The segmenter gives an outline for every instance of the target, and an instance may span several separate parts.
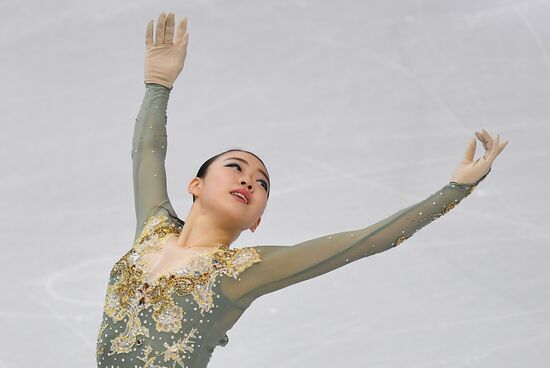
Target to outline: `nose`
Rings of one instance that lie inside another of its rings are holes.
[[[247,187],[250,192],[252,189],[252,185],[250,184],[248,184]],[[243,180],[242,179],[241,184],[245,184],[247,183]]]

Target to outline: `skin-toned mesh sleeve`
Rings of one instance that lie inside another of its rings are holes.
[[[487,175],[471,185],[450,183],[420,202],[405,208],[382,220],[362,229],[335,233],[299,243],[292,246],[261,246],[251,247],[258,251],[261,261],[243,271],[237,278],[226,278],[222,284],[222,289],[235,306],[245,308],[254,300],[260,296],[323,274],[365,257],[396,247],[419,230],[439,217],[448,212],[469,195],[478,183]]]
[[[155,213],[160,205],[168,210],[172,216],[176,216],[167,194],[165,163],[167,148],[166,124],[167,120],[166,112],[170,91],[166,86],[147,82],[145,95],[135,123],[133,136],[131,157],[133,162],[133,178],[134,198],[137,224],[134,241],[139,235],[147,218]]]

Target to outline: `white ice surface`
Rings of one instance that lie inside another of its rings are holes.
[[[163,11],[189,17],[189,46],[186,64],[170,96],[168,112],[168,190],[176,211],[184,220],[192,202],[185,187],[205,159],[228,148],[241,147],[257,153],[267,164],[274,185],[267,209],[257,233],[244,232],[233,247],[261,244],[289,245],[324,234],[366,226],[427,197],[447,183],[474,132],[483,128],[510,141],[484,182],[453,211],[424,228],[400,246],[258,299],[228,333],[229,345],[215,349],[209,366],[213,368],[310,368],[359,367],[545,368],[550,366],[550,218],[548,193],[550,172],[550,2],[509,0],[444,1],[440,0],[292,1],[26,1],[0,2],[0,58],[2,130],[0,137],[1,173],[0,368],[95,368],[95,344],[109,269],[131,245],[135,227],[130,150],[133,124],[144,94],[143,71],[145,24]]]

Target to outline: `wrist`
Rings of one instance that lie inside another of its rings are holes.
[[[159,81],[152,80],[148,80],[143,82],[146,87],[153,86],[157,86],[169,90],[167,91],[171,91],[173,89],[173,85],[168,83]]]

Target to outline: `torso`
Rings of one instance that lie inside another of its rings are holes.
[[[111,270],[105,298],[103,318],[97,337],[96,354],[98,366],[128,368],[138,366],[172,367],[186,363],[188,367],[205,368],[215,347],[219,345],[224,346],[228,343],[227,331],[243,313],[244,309],[235,309],[234,302],[223,293],[223,280],[237,279],[242,271],[262,260],[254,247],[230,249],[220,248],[196,253],[192,251],[177,249],[176,242],[182,228],[167,216],[159,214],[148,219],[139,237],[130,250],[117,261]]]

